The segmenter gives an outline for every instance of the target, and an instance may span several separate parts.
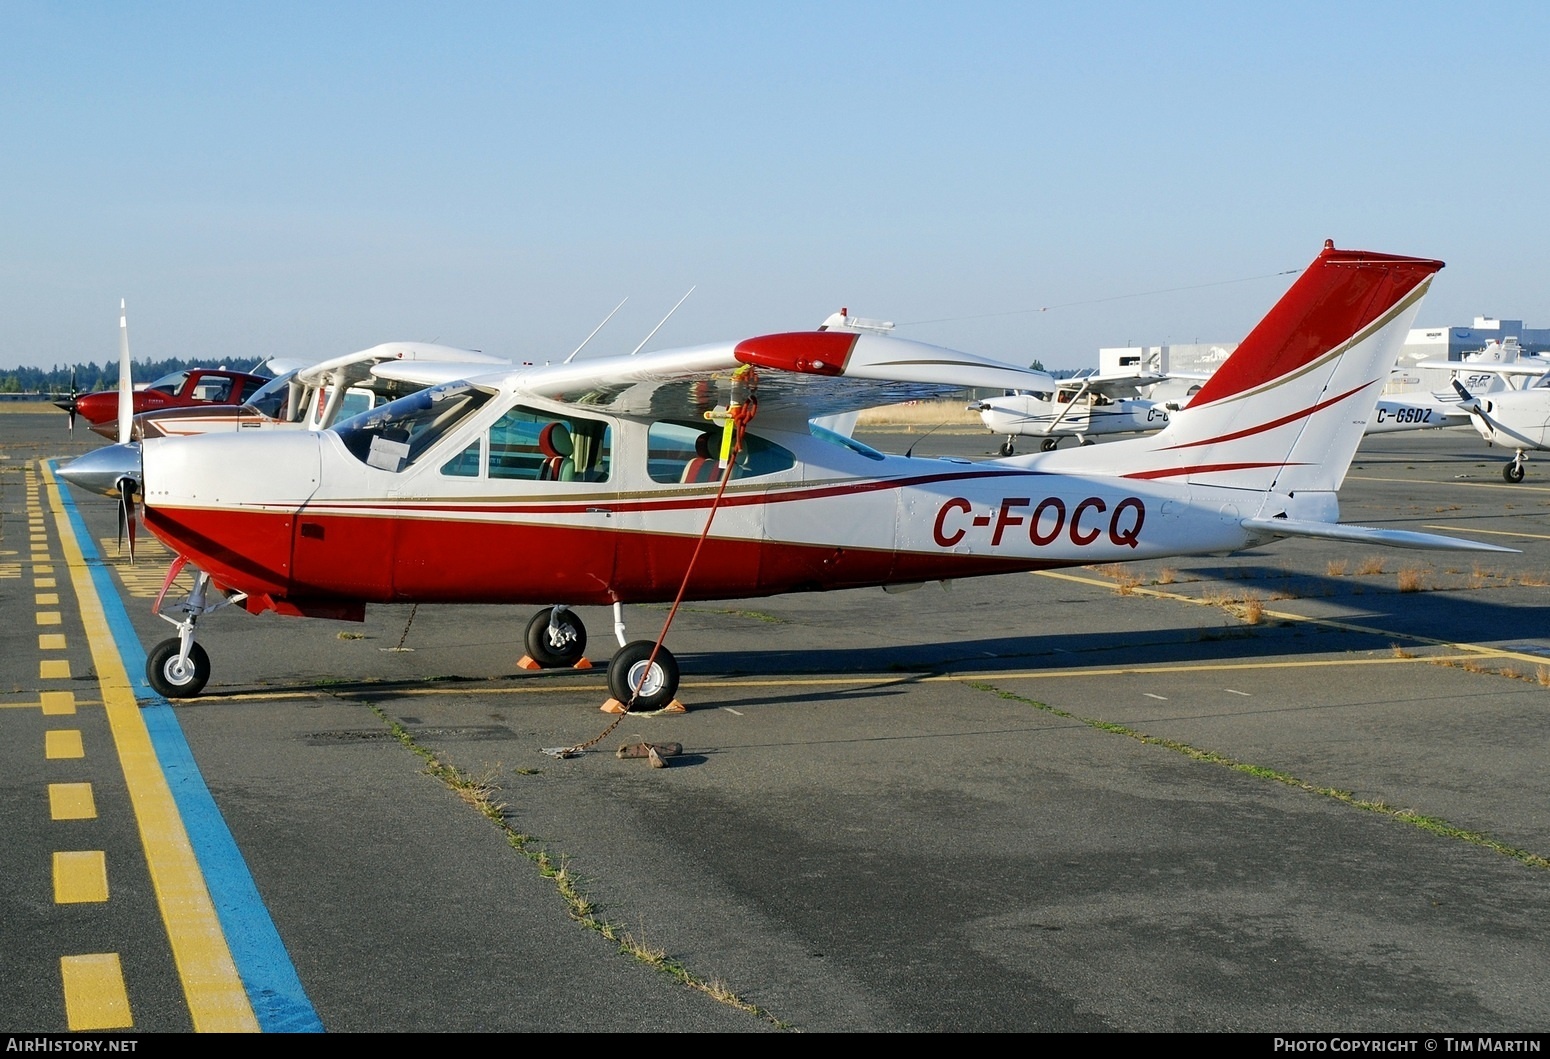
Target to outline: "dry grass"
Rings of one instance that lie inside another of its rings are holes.
[[[966,400],[942,400],[938,401],[917,401],[862,410],[858,418],[858,425],[867,427],[890,426],[921,426],[958,425],[984,429],[978,413],[968,410]]]
[[[1123,564],[1109,564],[1095,568],[1097,572],[1115,581],[1118,592],[1123,595],[1130,595],[1141,583],[1142,578],[1128,566]]]
[[[1427,588],[1424,569],[1416,567],[1408,567],[1398,571],[1396,575],[1398,591],[1402,593],[1420,592]]]
[[[1550,667],[1544,666],[1538,666],[1536,672],[1536,677],[1537,681],[1541,686],[1550,687]]]
[[[1262,623],[1264,610],[1263,603],[1258,597],[1250,597],[1242,603],[1241,616],[1245,623],[1251,625],[1256,625]]]
[[[1348,564],[1346,560],[1330,560],[1326,566],[1326,575],[1332,577],[1340,577],[1345,576],[1348,570]]]
[[[1411,659],[1416,657],[1414,652],[1398,644],[1394,644],[1390,646],[1394,657],[1404,659]]]
[[[1534,575],[1524,575],[1518,578],[1518,582],[1521,586],[1528,587],[1550,587],[1550,576],[1542,574],[1536,574]]]
[[[1380,557],[1374,557],[1363,560],[1356,570],[1357,576],[1372,576],[1379,575],[1385,572],[1385,560]]]
[[[1177,575],[1177,571],[1171,568],[1163,568],[1159,573],[1155,584],[1162,585],[1170,585],[1176,582]]]

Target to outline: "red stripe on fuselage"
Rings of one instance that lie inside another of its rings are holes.
[[[675,597],[696,542],[696,535],[476,521],[279,513],[254,509],[159,509],[148,511],[147,526],[173,550],[210,574],[218,584],[272,600],[456,603],[570,603],[580,605],[664,601]],[[708,537],[689,585],[690,599],[732,598],[976,576],[1075,564],[1021,558],[922,553]]]

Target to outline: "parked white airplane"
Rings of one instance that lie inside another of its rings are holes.
[[[1479,433],[1490,444],[1499,444],[1516,450],[1514,456],[1502,467],[1503,478],[1510,483],[1520,483],[1525,477],[1526,452],[1550,448],[1550,373],[1527,388],[1498,391],[1485,398],[1474,395],[1462,384],[1455,380],[1454,386],[1461,399],[1461,403]]]
[[[320,432],[264,431],[159,439],[92,452],[60,471],[68,481],[144,497],[144,523],[177,556],[166,583],[187,563],[198,569],[194,590],[160,615],[178,631],[149,654],[147,678],[162,695],[196,696],[210,675],[210,659],[195,639],[196,621],[221,607],[360,620],[368,602],[545,604],[527,627],[528,654],[543,665],[570,665],[582,656],[586,634],[571,605],[613,605],[619,644],[607,676],[619,708],[654,709],[673,704],[679,669],[661,639],[625,641],[623,604],[729,598],[923,581],[1190,554],[1225,553],[1297,536],[1401,547],[1504,551],[1491,545],[1429,534],[1339,524],[1337,494],[1373,405],[1440,261],[1336,249],[1330,244],[1164,431],[1111,444],[980,462],[885,455],[812,423],[818,417],[969,385],[1025,389],[1028,373],[967,354],[871,334],[809,331],[688,349],[531,368],[433,387]]]
[[[972,403],[990,433],[1006,435],[999,451],[1002,456],[1014,455],[1016,436],[1042,437],[1042,451],[1053,451],[1063,438],[1075,437],[1081,445],[1092,444],[1091,436],[1118,433],[1142,433],[1160,430],[1168,424],[1170,412],[1179,406],[1139,397],[1141,388],[1152,386],[1174,376],[1148,372],[1103,375],[1095,372],[1058,380],[1044,373],[1041,385]]]

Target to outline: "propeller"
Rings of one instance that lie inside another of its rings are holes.
[[[117,439],[120,444],[130,441],[134,407],[134,400],[131,374],[126,301],[121,298],[120,334],[119,338],[120,354],[118,397],[118,430]]]
[[[77,413],[77,402],[78,394],[76,374],[76,370],[72,368],[69,400],[54,402],[56,406],[67,412],[68,416],[68,432],[73,441],[73,431]]]
[[[136,524],[136,507],[134,496],[139,487],[138,481],[126,475],[115,481],[115,489],[118,494],[118,511],[116,544],[122,552],[123,541],[127,538],[129,559],[132,566],[135,558]]]

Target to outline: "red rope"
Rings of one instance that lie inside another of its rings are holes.
[[[696,543],[678,592],[651,653],[632,691],[630,702],[626,706],[627,711],[635,704],[650,673],[670,627],[687,591],[687,586],[704,544],[712,527],[713,521],[736,464],[736,458],[742,447],[746,425],[753,417],[756,405],[751,397],[744,404],[730,409],[728,413],[735,426],[733,445],[717,492],[708,513],[705,525]]]

